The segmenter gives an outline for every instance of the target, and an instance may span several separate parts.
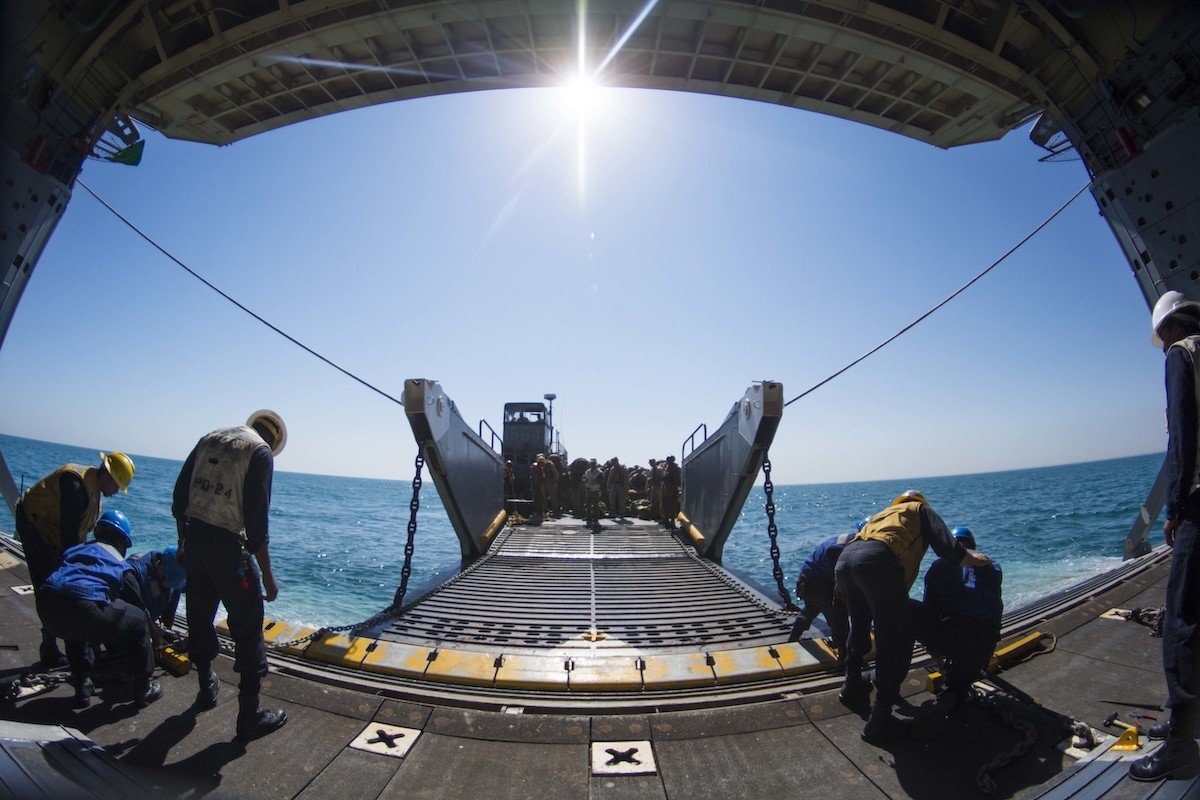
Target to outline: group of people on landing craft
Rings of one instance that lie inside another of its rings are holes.
[[[161,697],[164,689],[152,677],[157,651],[181,638],[171,630],[181,593],[185,592],[190,654],[200,681],[195,706],[201,711],[215,707],[220,684],[211,666],[219,647],[214,623],[218,604],[224,604],[235,649],[234,670],[241,674],[236,732],[239,739],[255,739],[281,727],[287,721],[283,710],[264,710],[259,705],[260,682],[268,670],[263,635],[264,600],[273,601],[278,592],[268,553],[268,521],[274,461],[286,442],[286,429],[280,416],[265,409],[252,415],[245,425],[215,430],[201,438],[185,461],[175,484],[171,509],[178,531],[176,545],[132,556],[133,532],[129,518],[119,510],[102,510],[102,499],[128,489],[135,472],[133,461],[123,453],[101,453],[99,467],[68,464],[47,475],[26,491],[15,508],[16,531],[25,553],[42,628],[40,663],[43,669],[69,667],[76,707],[88,707],[95,692],[93,677],[96,649],[103,645],[109,658],[122,659],[132,680],[132,703],[140,710]],[[65,658],[56,640],[65,640]]]
[[[534,516],[538,518],[557,518],[569,512],[593,525],[605,516],[623,520],[630,515],[659,521],[672,528],[679,512],[682,474],[673,454],[664,460],[649,459],[649,467],[623,465],[616,456],[601,464],[595,459],[576,458],[567,465],[558,454],[537,454],[529,467]],[[511,502],[516,496],[514,467],[510,459],[505,465],[505,499]]]

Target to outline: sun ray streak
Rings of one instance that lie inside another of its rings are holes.
[[[319,59],[301,56],[274,55],[265,59],[273,63],[293,63],[309,66],[337,69],[356,72],[382,72],[400,75],[449,79],[462,77],[458,75],[431,73],[417,69],[394,67]]]
[[[596,71],[596,75],[600,74],[615,57],[629,39],[639,28],[658,3],[658,0],[650,0],[645,6],[602,61]],[[581,63],[581,74],[583,74]]]

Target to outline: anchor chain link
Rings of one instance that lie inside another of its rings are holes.
[[[981,704],[999,718],[1001,723],[1022,735],[1022,740],[1010,749],[998,755],[982,767],[976,777],[976,785],[984,795],[993,796],[999,787],[991,775],[1026,753],[1037,742],[1037,729],[1031,722],[1015,719],[1011,712],[1001,707],[995,694],[981,697]]]
[[[775,517],[776,509],[773,500],[773,483],[771,479],[771,463],[768,455],[764,454],[763,466],[764,482],[764,491],[766,498],[765,508],[768,522],[767,530],[770,543],[770,552],[773,568],[773,574],[780,597],[786,610],[793,611],[798,610],[785,583],[784,575],[780,562],[780,552],[777,541],[778,533]]]
[[[404,561],[401,572],[401,581],[391,605],[368,619],[359,622],[337,626],[324,627],[302,637],[284,642],[266,644],[266,650],[279,650],[297,646],[322,639],[331,634],[358,630],[369,627],[389,617],[401,608],[411,574],[412,560],[415,550],[415,537],[418,525],[417,517],[420,506],[419,496],[422,485],[422,472],[424,465],[424,459],[419,450],[415,460],[415,473],[412,483],[412,496],[410,502],[410,516],[407,528],[407,536],[404,552]]]

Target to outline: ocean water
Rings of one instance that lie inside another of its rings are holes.
[[[774,493],[782,563],[790,587],[803,560],[824,537],[853,529],[855,521],[880,509],[905,489],[919,488],[950,526],[968,525],[975,533],[980,549],[1002,562],[1006,607],[1013,608],[1121,563],[1124,539],[1157,473],[1163,456],[1149,455],[1064,466],[919,480],[776,486]],[[411,473],[390,481],[276,472],[271,513],[271,554],[280,589],[279,598],[267,607],[268,616],[317,626],[356,622],[389,605],[399,582],[411,490]],[[137,471],[130,493],[106,500],[106,507],[124,510],[134,527],[134,552],[160,548],[175,542],[175,527],[169,508],[180,461],[133,455]],[[428,474],[422,492],[410,591],[459,561],[458,544]],[[725,550],[725,565],[762,587],[773,587],[762,487],[752,492]],[[96,450],[0,435],[0,447],[19,486],[27,486],[64,462],[98,463]],[[3,515],[0,526],[12,531],[11,518]]]

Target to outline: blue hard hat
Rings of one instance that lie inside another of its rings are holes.
[[[856,528],[856,532],[860,532],[870,521],[870,517],[865,517],[858,521],[855,526]]]
[[[975,547],[975,540],[971,529],[965,526],[957,526],[951,531],[951,535],[958,540],[962,540],[968,547]]]
[[[167,581],[172,588],[181,592],[186,586],[186,571],[179,562],[176,546],[169,546],[162,551],[162,564]]]
[[[110,536],[115,535],[116,543],[128,548],[132,545],[131,526],[125,514],[118,510],[109,510],[102,513],[96,524],[95,529],[98,538],[104,538],[99,535],[102,528],[110,532]]]

